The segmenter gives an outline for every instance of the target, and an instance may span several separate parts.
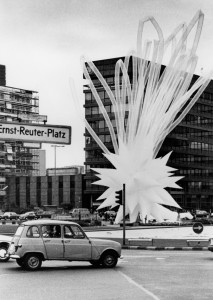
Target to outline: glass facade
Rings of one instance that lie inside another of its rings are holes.
[[[169,191],[182,208],[189,209],[198,209],[213,210],[213,163],[212,165],[213,156],[213,82],[211,82],[197,102],[180,124],[167,136],[159,152],[158,156],[163,156],[172,150],[168,165],[177,169],[175,175],[180,176],[184,176],[178,183],[183,189],[170,189]],[[108,168],[112,167],[106,158],[102,155],[102,151],[87,131],[85,133],[85,169],[86,173],[85,178],[85,198],[91,206],[100,205],[101,202],[96,200],[102,193],[105,189],[100,186],[91,184],[98,179],[90,168]],[[90,86],[84,85],[85,103],[85,116],[90,125],[110,151],[113,152],[109,131],[101,113],[89,87]],[[112,90],[114,86],[114,74],[115,64],[119,58],[115,58],[93,62],[106,80]],[[114,120],[114,115],[108,95],[104,90],[98,79],[92,73],[90,75],[101,99],[113,124]],[[131,67],[128,72],[131,73]]]

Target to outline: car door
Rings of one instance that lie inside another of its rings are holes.
[[[92,251],[92,247],[89,239],[88,239],[83,231],[78,225],[73,224],[71,225],[64,225],[64,231],[63,229],[64,235],[64,258],[72,260],[91,260]]]
[[[42,236],[44,244],[48,259],[63,259],[64,255],[64,249],[63,242],[61,234],[61,226],[59,225],[43,225],[42,228]]]

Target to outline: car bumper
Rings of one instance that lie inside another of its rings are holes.
[[[15,259],[19,259],[21,257],[18,255],[9,255],[10,258]]]

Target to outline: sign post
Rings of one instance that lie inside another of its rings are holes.
[[[125,201],[126,203],[125,199],[126,201],[125,196],[125,184],[123,184],[123,245],[125,245]]]
[[[125,194],[125,184],[123,184],[123,189],[115,192],[115,198],[118,200],[114,201],[118,204],[123,206],[123,245],[125,245],[125,201],[126,203]]]

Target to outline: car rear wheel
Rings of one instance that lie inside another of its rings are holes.
[[[0,262],[6,262],[10,259],[8,258],[10,257],[6,256],[7,252],[7,248],[4,246],[0,246]]]
[[[41,267],[42,261],[41,257],[37,254],[28,254],[28,256],[27,254],[23,260],[23,266],[26,270],[35,271],[39,269]]]
[[[116,253],[111,252],[108,252],[104,253],[102,257],[101,262],[103,266],[103,267],[108,268],[112,268],[116,266],[118,259],[117,255],[116,254]]]

